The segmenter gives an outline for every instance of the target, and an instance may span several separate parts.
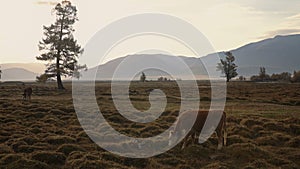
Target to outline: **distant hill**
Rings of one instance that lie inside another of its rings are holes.
[[[0,64],[2,70],[6,69],[15,68],[20,68],[28,70],[28,71],[41,74],[44,73],[45,67],[45,65],[41,63],[6,63],[4,64]]]
[[[10,68],[8,69],[3,69],[2,72],[2,76],[1,81],[32,81],[36,79],[36,77],[38,74],[27,70],[22,68]]]
[[[150,68],[142,71],[146,74],[148,80],[155,80],[161,76],[171,78],[171,77],[167,72],[159,70],[152,68],[157,66],[164,70],[169,70],[172,75],[174,75],[172,79],[192,79],[187,72],[187,70],[191,70],[196,77],[199,78],[206,77],[206,72],[200,59],[193,57],[187,57],[181,56],[179,57],[182,62],[178,60],[173,56],[161,54],[137,54],[135,55],[129,55],[125,57],[115,59],[106,63],[107,64],[100,65],[96,67],[91,68],[86,72],[82,72],[82,79],[89,80],[94,79],[96,73],[96,80],[111,80],[116,69],[117,69],[119,65],[122,65],[124,69],[120,72],[120,76],[114,75],[118,80],[124,80],[133,79],[126,73],[132,72],[132,74],[137,73],[135,76],[136,81],[139,77],[141,72],[135,72],[136,68],[145,66]],[[182,64],[185,62],[186,63],[186,67]]]
[[[236,57],[236,63],[239,67],[238,68],[238,72],[240,75],[249,76],[259,73],[259,67],[265,67],[268,74],[284,72],[292,72],[295,70],[300,70],[300,35],[289,35],[285,36],[277,36],[273,38],[268,39],[253,43],[248,44],[239,48],[231,51]],[[218,54],[222,57],[224,57],[223,51]],[[203,58],[209,60],[210,55]]]

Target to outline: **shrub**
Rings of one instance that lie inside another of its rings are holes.
[[[276,74],[272,74],[272,76],[270,77],[272,81],[284,81],[288,82],[291,81],[291,73],[287,72],[282,72],[284,73]]]
[[[298,72],[294,71],[293,76],[291,79],[292,82],[300,82],[300,71],[296,71]]]

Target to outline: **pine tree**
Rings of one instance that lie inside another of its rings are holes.
[[[56,17],[56,21],[49,26],[44,26],[44,37],[39,43],[38,47],[42,54],[36,57],[37,60],[48,61],[47,68],[45,71],[48,77],[52,78],[56,77],[57,81],[58,89],[64,89],[61,77],[62,76],[68,77],[73,75],[74,72],[77,72],[82,69],[86,69],[86,65],[79,65],[77,60],[80,54],[82,54],[83,50],[80,45],[78,45],[72,33],[74,32],[73,25],[78,19],[76,6],[73,6],[70,1],[65,0],[56,5],[53,11]]]
[[[231,52],[225,52],[226,57],[225,60],[221,59],[220,58],[221,63],[218,63],[217,68],[218,71],[222,71],[223,74],[225,74],[226,80],[228,82],[233,78],[237,76],[238,75],[237,71],[237,67],[239,66],[235,65],[234,60],[235,62],[235,58]]]

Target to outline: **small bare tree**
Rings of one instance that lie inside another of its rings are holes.
[[[140,81],[142,82],[145,82],[146,80],[146,76],[144,72],[143,71],[140,77]]]

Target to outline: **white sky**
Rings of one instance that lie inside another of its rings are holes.
[[[143,13],[163,13],[172,15],[185,20],[193,25],[201,31],[209,40],[217,51],[230,50],[251,42],[266,38],[272,37],[277,34],[289,34],[300,33],[300,0],[209,0],[180,0],[111,0],[107,1],[99,0],[72,0],[72,3],[77,6],[79,21],[75,26],[76,31],[75,36],[78,41],[83,47],[96,32],[108,24],[120,18],[134,14]],[[35,58],[39,53],[37,46],[42,37],[43,33],[42,26],[52,24],[55,18],[51,14],[51,10],[54,6],[55,0],[20,0],[16,1],[0,0],[0,19],[1,23],[0,28],[0,63],[4,63],[37,62]],[[187,50],[179,44],[166,40],[148,36],[148,37],[132,39],[124,43],[119,46],[109,54],[110,59],[132,53],[149,49],[163,50],[176,55],[193,55]],[[135,46],[135,50],[133,45],[145,40],[149,40],[148,46]]]

